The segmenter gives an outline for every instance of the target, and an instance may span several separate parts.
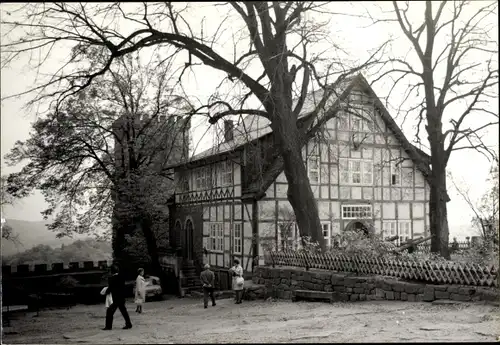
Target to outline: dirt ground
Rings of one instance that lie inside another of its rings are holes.
[[[105,310],[104,305],[86,306],[77,306],[70,309],[42,310],[38,318],[33,312],[14,316],[11,326],[4,329],[2,342],[7,344],[20,343],[87,343],[92,344],[119,343],[188,343],[299,342],[414,342],[473,341],[496,341],[500,333],[500,308],[479,304],[439,305],[393,301],[378,301],[328,304],[319,302],[257,301],[235,305],[232,299],[219,300],[216,306],[203,309],[201,299],[178,299],[174,297],[167,300],[145,304],[143,314],[136,314],[134,304],[127,303],[134,327],[129,330],[121,330],[124,323],[119,311],[115,314],[113,331],[103,331]]]

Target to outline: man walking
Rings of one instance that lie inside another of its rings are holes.
[[[214,295],[215,275],[210,269],[210,265],[206,264],[204,267],[205,270],[201,273],[200,278],[201,281],[203,285],[204,299],[204,308],[207,308],[208,304],[208,298],[210,295],[210,297],[212,301],[212,306],[216,306],[215,298]]]
[[[113,317],[116,309],[119,309],[125,321],[125,325],[122,329],[128,329],[133,328],[125,305],[125,282],[122,276],[119,272],[118,266],[114,265],[111,268],[112,276],[108,280],[108,288],[105,294],[111,294],[113,303],[108,307],[106,314],[106,325],[103,330],[112,330]]]

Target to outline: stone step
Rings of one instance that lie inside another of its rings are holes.
[[[185,287],[181,288],[181,297],[187,297],[191,296],[198,294],[199,297],[199,295],[202,290],[201,288],[193,287]],[[202,291],[201,294],[202,295],[203,295]]]
[[[317,291],[311,290],[296,290],[292,292],[292,301],[305,300],[326,300],[332,303],[335,299],[334,293],[332,292]]]
[[[200,281],[199,280],[191,279],[186,279],[183,281],[189,284],[200,285],[202,285]]]

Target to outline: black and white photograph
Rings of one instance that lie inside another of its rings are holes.
[[[346,343],[495,342],[500,340],[498,1],[453,1],[87,2],[13,2],[0,4],[1,148],[1,262],[2,344]]]

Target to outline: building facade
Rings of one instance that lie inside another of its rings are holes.
[[[309,95],[298,121],[313,127],[316,122],[318,130],[302,149],[302,153],[313,192],[317,201],[322,228],[327,245],[332,245],[341,232],[351,229],[362,229],[380,234],[386,237],[397,235],[400,242],[427,234],[429,206],[429,156],[410,144],[362,75],[358,75],[342,83],[337,96],[328,102],[329,108],[315,119],[308,114],[320,97],[316,94]],[[200,263],[222,268],[231,266],[233,258],[239,258],[245,271],[250,272],[254,265],[263,263],[264,249],[271,247],[279,250],[298,247],[298,230],[293,219],[293,211],[287,199],[288,184],[283,171],[283,163],[273,143],[272,133],[265,119],[248,116],[240,127],[234,129],[231,122],[225,122],[225,142],[191,158],[188,162],[171,166],[175,173],[176,191],[169,204],[172,231],[171,242],[183,248],[185,256]],[[329,109],[338,109],[334,117]]]

